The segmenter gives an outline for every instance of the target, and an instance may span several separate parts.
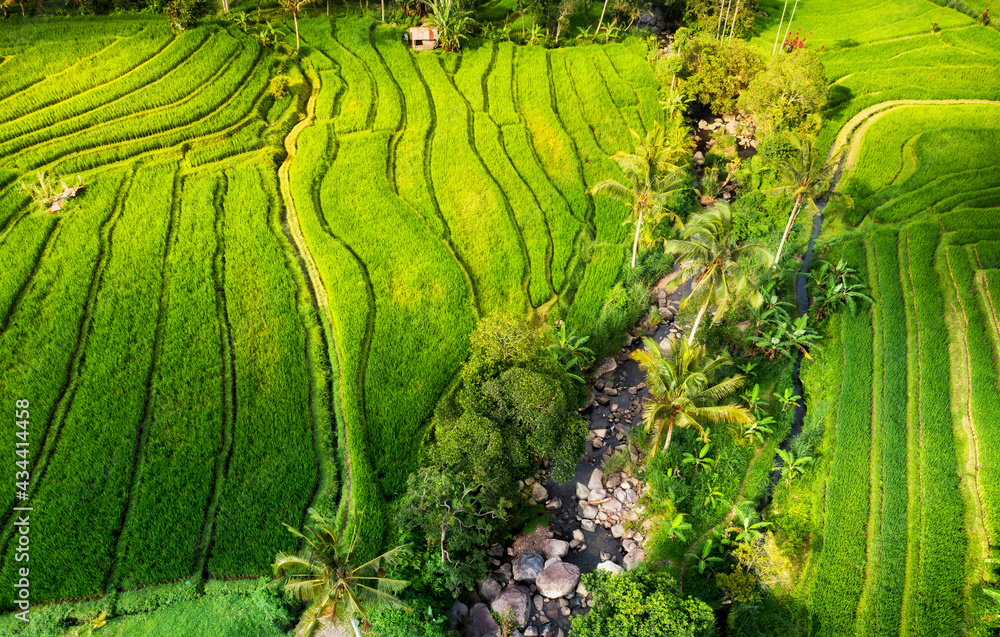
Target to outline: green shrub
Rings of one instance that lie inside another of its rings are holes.
[[[615,576],[603,571],[585,574],[581,581],[594,599],[588,614],[572,618],[572,633],[579,637],[707,637],[716,634],[714,614],[709,606],[700,600],[682,596],[672,578],[664,573],[654,572],[642,566]]]
[[[685,95],[696,98],[699,102],[709,107],[714,114],[720,115],[730,113],[736,109],[739,96],[747,89],[751,82],[765,67],[765,59],[757,49],[741,41],[735,41],[731,44],[724,44],[710,35],[702,35],[690,40],[686,49],[680,54],[684,55],[686,74],[682,89]]]

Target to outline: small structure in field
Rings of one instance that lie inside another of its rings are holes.
[[[437,47],[439,43],[437,27],[428,26],[409,27],[409,33],[403,37],[408,40],[412,49],[417,50],[431,50]]]
[[[85,187],[79,175],[78,176],[78,185],[74,187],[69,187],[62,179],[60,182],[63,188],[62,192],[47,197],[42,200],[42,204],[51,204],[48,210],[49,214],[54,214],[62,210],[66,199],[75,198]]]

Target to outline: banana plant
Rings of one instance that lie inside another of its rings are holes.
[[[802,396],[794,394],[792,389],[786,388],[782,395],[778,396],[778,399],[782,405],[782,413],[784,413],[789,406],[797,407],[799,403],[798,402]]]
[[[872,299],[865,293],[869,290],[861,281],[855,269],[849,267],[841,258],[835,266],[826,261],[821,261],[819,267],[809,273],[813,290],[813,306],[815,310],[817,320],[821,320],[826,315],[843,307],[847,307],[852,315],[856,314],[861,302],[872,304]]]
[[[777,452],[782,462],[780,466],[781,475],[785,480],[787,485],[791,485],[793,479],[800,477],[804,474],[806,469],[813,461],[812,456],[804,456],[797,459],[793,452],[780,449]]]
[[[704,444],[697,455],[687,452],[684,453],[682,463],[685,464],[694,464],[696,474],[701,467],[710,468],[716,464],[717,460],[707,456],[707,455],[711,448],[711,444]]]
[[[741,439],[752,444],[764,442],[764,434],[769,434],[773,433],[773,429],[768,426],[775,422],[771,416],[757,419],[752,423],[748,425],[742,425]]]
[[[741,398],[749,410],[753,412],[756,417],[760,417],[767,403],[760,395],[760,389],[759,384],[755,384],[753,388],[744,392],[741,396]]]
[[[585,382],[581,375],[593,362],[595,357],[594,351],[585,346],[590,336],[579,336],[568,330],[564,320],[556,327],[550,326],[546,338],[547,342],[546,346],[553,360],[560,364],[569,377],[581,383]]]
[[[714,511],[722,500],[724,494],[718,489],[714,482],[710,482],[707,494],[704,501],[704,506],[709,508]]]
[[[737,526],[728,527],[727,532],[736,532],[735,543],[748,544],[752,543],[763,533],[766,528],[770,526],[769,522],[763,521],[751,523],[753,518],[751,514],[743,514],[740,510],[744,505],[753,503],[745,502],[733,510],[736,518],[741,521],[743,527]]]
[[[686,556],[696,560],[698,572],[702,574],[708,569],[715,572],[711,565],[721,563],[725,560],[711,554],[713,546],[713,539],[709,538],[704,544],[700,552],[695,552],[687,553]]]
[[[676,513],[663,519],[662,525],[672,540],[679,540],[683,542],[687,542],[687,534],[692,529],[692,525],[685,521],[686,513]]]

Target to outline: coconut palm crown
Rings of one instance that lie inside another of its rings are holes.
[[[727,355],[707,359],[704,347],[670,339],[670,352],[664,355],[659,346],[650,338],[644,338],[645,348],[632,353],[631,358],[637,361],[646,374],[646,381],[650,397],[644,408],[643,419],[646,430],[654,436],[653,444],[650,455],[654,457],[664,437],[662,448],[665,452],[669,448],[674,427],[695,428],[704,438],[706,425],[734,423],[748,425],[754,423],[754,418],[746,408],[737,405],[719,404],[744,386],[745,376],[737,375],[721,378],[723,368],[731,363]]]
[[[632,207],[624,224],[633,223],[636,227],[633,244],[631,266],[635,267],[640,234],[644,222],[657,223],[668,217],[674,225],[680,225],[680,219],[667,208],[671,198],[684,187],[684,173],[675,164],[687,150],[686,138],[680,138],[657,122],[647,134],[645,143],[637,146],[634,154],[620,152],[611,157],[626,177],[628,185],[613,179],[606,179],[591,187],[590,194],[603,194]],[[637,132],[631,131],[637,140],[642,141]]]
[[[752,276],[753,261],[771,263],[772,256],[757,242],[740,244],[735,234],[731,211],[727,204],[718,201],[713,208],[691,216],[679,239],[665,241],[664,249],[677,255],[681,270],[671,285],[677,286],[686,281],[695,279],[690,295],[681,303],[682,308],[692,299],[696,299],[702,304],[689,336],[688,345],[692,344],[699,325],[709,306],[715,305],[714,321],[720,321],[732,305],[746,301],[756,308],[764,300]]]
[[[358,637],[360,637],[359,618],[367,622],[370,610],[376,607],[388,607],[411,610],[394,595],[408,585],[406,581],[385,577],[385,569],[396,565],[408,550],[408,545],[398,547],[355,566],[357,534],[349,541],[338,534],[330,523],[314,510],[309,509],[311,523],[301,532],[287,525],[288,531],[304,542],[299,554],[278,553],[273,568],[276,585],[282,586],[287,594],[308,604],[296,633],[297,637],[309,637],[319,629],[334,624],[349,621]]]
[[[784,245],[797,216],[804,206],[816,213],[820,212],[815,200],[826,196],[843,199],[849,207],[854,204],[849,196],[831,190],[843,151],[833,152],[828,159],[821,156],[813,147],[811,141],[791,137],[790,140],[796,151],[790,158],[782,159],[778,165],[779,186],[765,191],[766,193],[789,194],[794,198],[794,203],[774,260],[775,266],[779,262]]]

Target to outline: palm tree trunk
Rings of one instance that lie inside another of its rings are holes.
[[[784,21],[784,16],[787,9],[788,0],[785,0],[781,17],[779,23],[777,31],[775,40],[772,51],[772,56],[776,53],[778,45],[779,40],[781,35],[781,27]]]
[[[594,39],[596,42],[596,38],[600,30],[601,25],[603,22],[603,18],[605,14],[607,5],[609,0],[605,0],[603,6],[602,11],[597,28],[595,31]]]
[[[385,0],[381,0],[381,4],[382,22],[385,23]]]
[[[642,221],[642,215],[643,211],[641,206],[639,209],[639,213],[636,225],[636,230],[633,245],[631,264],[632,269],[636,268],[636,263],[637,249]]]
[[[784,245],[790,232],[790,230],[798,213],[801,203],[801,194],[796,200],[796,201],[783,234],[782,238],[775,256],[775,262],[774,267],[777,268]]]
[[[295,26],[296,36],[296,53],[298,53],[300,49],[299,31],[297,19],[297,10],[293,14],[293,18]]]
[[[698,314],[695,322],[693,326],[687,342],[689,346],[693,344],[696,332],[703,317],[708,307],[710,301],[710,297],[707,297]]]
[[[721,31],[717,31],[717,39],[722,40],[728,27],[730,11],[732,7],[732,0],[730,0],[726,5],[725,17],[723,22]]]
[[[737,0],[736,7],[733,16],[728,43],[731,43],[732,39],[734,35],[741,0]]]
[[[358,620],[352,615],[350,619],[352,627],[353,627],[356,637],[362,637],[359,626]]]
[[[793,6],[793,11],[791,15],[787,24],[784,39],[787,39],[787,37],[794,19],[794,16],[797,8],[798,0],[797,0]]]
[[[717,25],[717,38],[722,26],[723,13],[726,0],[720,0],[719,19]]]
[[[662,450],[666,451],[669,447],[671,441],[674,424],[674,419],[672,416],[670,423],[668,427],[667,437]]]

